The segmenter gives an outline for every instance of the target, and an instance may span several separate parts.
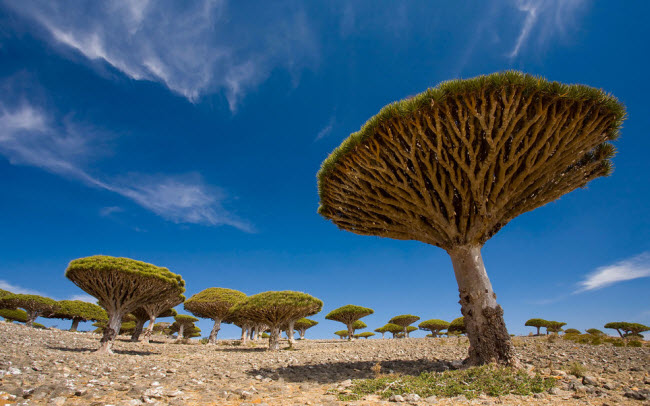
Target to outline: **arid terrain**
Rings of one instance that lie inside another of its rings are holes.
[[[0,323],[0,404],[43,405],[285,405],[359,405],[394,404],[373,394],[354,402],[338,401],[336,394],[346,391],[351,379],[370,378],[379,373],[418,374],[424,371],[442,371],[455,368],[467,351],[467,342],[457,338],[372,339],[347,342],[336,340],[299,340],[294,347],[276,352],[265,352],[264,341],[242,347],[233,341],[223,340],[219,345],[181,344],[156,336],[152,344],[132,343],[120,336],[114,346],[116,355],[100,356],[91,352],[97,347],[99,336],[91,333],[74,333],[65,331],[32,329],[18,324]],[[421,405],[490,404],[650,405],[650,348],[615,347],[608,344],[596,346],[573,343],[560,339],[550,343],[546,337],[516,337],[514,343],[527,371],[557,378],[557,386],[548,392],[527,396],[510,395],[498,398],[483,395],[470,401],[463,397],[418,399],[412,396],[404,402]],[[575,362],[586,367],[586,377],[578,378],[568,373]]]

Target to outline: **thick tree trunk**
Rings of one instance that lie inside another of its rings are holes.
[[[347,326],[348,330],[348,341],[352,341],[353,340],[354,330],[352,327],[352,324],[348,324]]]
[[[296,321],[292,320],[288,323],[288,328],[286,332],[287,334],[290,346],[291,346],[295,343],[294,332],[294,326],[295,322]]]
[[[540,327],[536,327],[537,329],[537,334],[535,335],[539,336],[540,334]]]
[[[479,365],[490,363],[519,367],[519,363],[516,357],[513,345],[504,322],[502,308],[498,305],[483,263],[479,246],[462,246],[449,251],[459,289],[461,309],[464,318],[467,335],[470,343],[468,363],[472,365]]]
[[[37,317],[38,317],[38,313],[33,311],[28,311],[28,317],[25,323],[26,326],[29,327],[33,327],[33,324]]]
[[[299,332],[300,340],[304,340],[306,329],[302,328],[304,329],[300,329]]]
[[[269,350],[274,351],[280,350],[279,349],[280,328],[277,326],[272,326],[270,331],[269,344]]]
[[[183,338],[184,330],[185,327],[184,324],[180,324],[179,328],[178,337],[177,339],[180,340]]]
[[[247,325],[245,323],[242,327],[242,331],[241,340],[242,344],[246,344],[248,340],[249,334],[249,328],[251,328]]]
[[[150,316],[149,323],[146,330],[144,332],[143,338],[143,342],[149,344],[151,335],[152,335],[154,326],[155,325],[156,317],[154,316]]]
[[[132,342],[136,342],[139,340],[140,336],[142,333],[144,328],[144,324],[145,324],[147,320],[138,320],[137,319],[135,328],[133,333],[131,339]]]
[[[211,344],[216,344],[218,332],[220,331],[221,321],[221,319],[216,318],[218,319],[214,319],[214,325],[209,336],[208,343]]]
[[[382,334],[382,339],[386,338],[385,337],[384,335],[386,334],[384,332],[380,333]]]
[[[71,327],[69,331],[73,331],[73,332],[77,331],[79,323],[80,323],[81,319],[77,318],[73,318]]]
[[[100,354],[114,354],[111,348],[115,338],[118,334],[122,321],[124,314],[121,312],[113,312],[109,317],[106,327],[104,329],[103,335],[100,341],[100,346],[96,352]]]

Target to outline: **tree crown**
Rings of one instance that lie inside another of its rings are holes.
[[[324,302],[312,296],[305,293],[292,291],[269,291],[250,296],[234,305],[231,312],[236,318],[256,322],[263,323],[269,326],[274,326],[278,327],[290,321],[317,314],[322,308]]]
[[[55,313],[53,313],[49,318],[72,319],[79,319],[85,321],[94,320],[92,321],[107,320],[108,318],[106,311],[98,305],[78,300],[64,300],[57,302],[58,307]]]
[[[0,317],[2,317],[8,321],[16,321],[24,323],[28,320],[28,314],[24,310],[16,309],[0,309]]]
[[[334,332],[334,334],[340,337],[347,337],[348,335],[348,331],[346,330],[341,330]]]
[[[358,320],[352,323],[352,327],[354,330],[358,330],[367,328],[367,324],[360,320]]]
[[[21,308],[29,312],[35,311],[44,313],[45,315],[53,313],[57,308],[57,302],[53,299],[37,295],[21,294],[10,294],[12,295],[7,295],[0,298],[0,303],[3,308]]]
[[[625,108],[617,99],[601,90],[582,85],[567,85],[518,72],[508,71],[470,79],[445,82],[416,96],[388,105],[340,145],[323,163],[318,175],[320,202],[319,213],[341,228],[355,233],[407,240],[417,240],[449,250],[459,245],[482,244],[513,218],[552,201],[600,176],[609,175],[612,167],[610,160],[615,151],[609,141],[616,139],[625,114]]]
[[[456,332],[461,333],[461,334],[466,332],[464,317],[460,317],[453,320],[452,321],[449,326],[448,329],[449,332]]]
[[[371,332],[362,332],[364,333],[356,334],[355,333],[355,337],[358,338],[366,338],[370,337],[375,336],[375,333]]]
[[[437,319],[429,319],[431,320],[426,320],[419,323],[418,327],[423,330],[429,330],[438,331],[443,330],[448,328],[450,323],[443,320]]]
[[[526,320],[525,326],[540,327],[546,327],[546,326],[548,323],[548,321],[543,319],[538,318],[534,318],[527,321]]]
[[[564,330],[565,335],[566,334],[581,334],[581,332],[579,330],[571,328]]]
[[[593,328],[586,330],[586,332],[591,335],[595,335],[597,336],[601,335],[605,335],[605,333],[598,329]]]
[[[374,313],[374,310],[369,308],[349,304],[336,309],[327,314],[325,318],[328,320],[338,321],[343,323],[347,325],[352,323],[363,317],[367,316]]]
[[[310,319],[304,318],[302,318],[295,321],[294,326],[297,329],[308,329],[318,324],[318,322]]]
[[[177,323],[180,325],[186,325],[184,326],[190,325],[198,321],[199,319],[189,315],[178,314],[173,318],[175,319],[175,323]]]
[[[225,288],[208,288],[190,297],[184,304],[185,309],[198,317],[223,320],[227,316],[234,305],[246,298],[246,294],[239,291]]]
[[[408,314],[404,315],[400,315],[396,316],[389,320],[389,323],[400,325],[400,326],[405,327],[419,320],[421,318],[420,317]]]
[[[389,332],[395,334],[403,332],[404,328],[404,327],[401,326],[396,324],[389,323],[384,326],[381,328],[385,330],[385,332]]]

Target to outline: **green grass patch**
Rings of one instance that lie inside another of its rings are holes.
[[[348,389],[353,392],[338,394],[339,399],[343,401],[350,401],[359,400],[365,396],[371,394],[379,395],[383,398],[388,398],[393,395],[401,395],[414,393],[424,398],[434,395],[438,397],[452,397],[463,395],[469,399],[473,399],[482,394],[490,396],[501,396],[509,394],[526,395],[544,392],[555,385],[555,378],[543,378],[538,375],[532,377],[521,371],[508,368],[487,365],[465,369],[441,372],[425,372],[418,376],[392,375],[382,376],[374,379],[354,380],[352,386]]]

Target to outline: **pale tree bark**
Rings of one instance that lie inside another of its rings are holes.
[[[286,331],[287,334],[290,346],[291,346],[295,343],[294,332],[294,328],[295,320],[291,320],[288,324],[287,333]]]
[[[353,340],[354,330],[352,326],[352,323],[351,323],[347,325],[348,331],[348,341],[352,341]]]
[[[149,321],[147,328],[144,332],[143,337],[143,342],[149,344],[150,342],[151,335],[152,335],[156,319],[156,317],[154,316],[150,316]]]
[[[104,329],[103,335],[100,341],[100,346],[96,352],[100,354],[114,354],[111,348],[115,338],[118,334],[122,321],[123,315],[124,317],[124,312],[120,311],[115,311],[110,314],[106,327]]]
[[[138,341],[143,331],[144,325],[145,324],[147,320],[143,319],[139,319],[137,320],[136,321],[136,325],[130,341],[134,342]]]
[[[248,340],[250,326],[246,324],[244,324],[243,326],[242,324],[242,329],[241,340],[242,344],[246,344]]]
[[[382,339],[386,338],[385,337],[384,335],[386,334],[384,332],[380,333],[382,334]]]
[[[299,328],[299,332],[300,340],[304,340],[306,330],[305,328],[301,328],[300,330]]]
[[[280,328],[277,326],[272,326],[270,330],[269,345],[269,350],[275,351],[279,350],[279,344]]]
[[[25,323],[26,326],[29,327],[33,327],[33,324],[34,322],[38,316],[38,312],[32,311],[28,311],[28,317]]]
[[[212,330],[211,331],[208,342],[210,344],[216,344],[218,332],[220,331],[221,321],[221,319],[215,317],[214,321],[214,325]]]
[[[461,310],[464,317],[465,325],[470,344],[468,363],[473,366],[488,363],[494,363],[511,366],[519,366],[512,343],[503,319],[503,311],[496,301],[496,297],[486,272],[481,255],[481,245],[457,247],[448,251],[451,258],[456,278],[459,288]]]
[[[178,336],[178,340],[181,340],[183,337],[185,325],[184,324],[180,324],[179,329]]]
[[[73,318],[71,327],[69,331],[73,331],[73,332],[77,331],[79,323],[80,323],[81,319],[77,318]]]

